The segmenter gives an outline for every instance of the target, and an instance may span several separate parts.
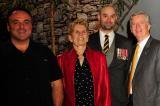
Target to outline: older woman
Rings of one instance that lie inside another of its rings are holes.
[[[69,40],[72,44],[72,49],[63,53],[62,55],[58,56],[58,60],[64,76],[63,81],[64,86],[65,98],[64,102],[65,106],[111,106],[110,87],[110,83],[108,74],[108,70],[106,61],[106,57],[101,53],[97,51],[90,50],[87,46],[88,39],[89,35],[88,30],[88,25],[86,21],[82,19],[77,19],[70,24],[69,29]]]

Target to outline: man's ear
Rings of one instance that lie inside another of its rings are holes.
[[[151,24],[148,25],[148,29],[150,32],[151,26]]]
[[[73,42],[71,35],[68,35],[68,38],[70,42]]]

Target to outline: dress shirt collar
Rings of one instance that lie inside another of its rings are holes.
[[[105,33],[100,30],[99,29],[100,40],[101,46],[103,49],[105,37],[106,33]],[[114,39],[115,35],[114,31],[112,31],[106,35],[110,36],[109,37],[109,47],[110,47]]]
[[[147,42],[150,37],[150,34],[149,36],[145,38],[145,39],[140,42],[136,43],[140,45],[140,51],[141,53],[143,49]]]

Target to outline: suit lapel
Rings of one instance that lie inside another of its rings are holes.
[[[97,50],[102,51],[102,49],[100,41],[100,36],[99,31],[94,34],[97,36],[94,36],[94,44],[97,49]]]
[[[121,38],[120,38],[118,34],[115,33],[115,38],[114,38],[115,40],[114,44],[115,42],[114,53],[113,51],[114,55],[113,53],[113,58],[109,67],[113,67],[112,66],[114,67],[115,63],[114,63],[117,59],[116,60],[117,56],[117,52],[116,49],[120,47],[117,45],[121,45],[121,43],[119,42]]]
[[[114,39],[110,48],[106,54],[107,60],[107,66],[110,66],[111,62],[112,63],[114,56],[115,52],[114,54],[115,50],[115,39]]]

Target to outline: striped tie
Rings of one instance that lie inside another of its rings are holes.
[[[105,38],[103,50],[104,54],[106,54],[109,49],[109,36],[107,35],[105,35]]]

